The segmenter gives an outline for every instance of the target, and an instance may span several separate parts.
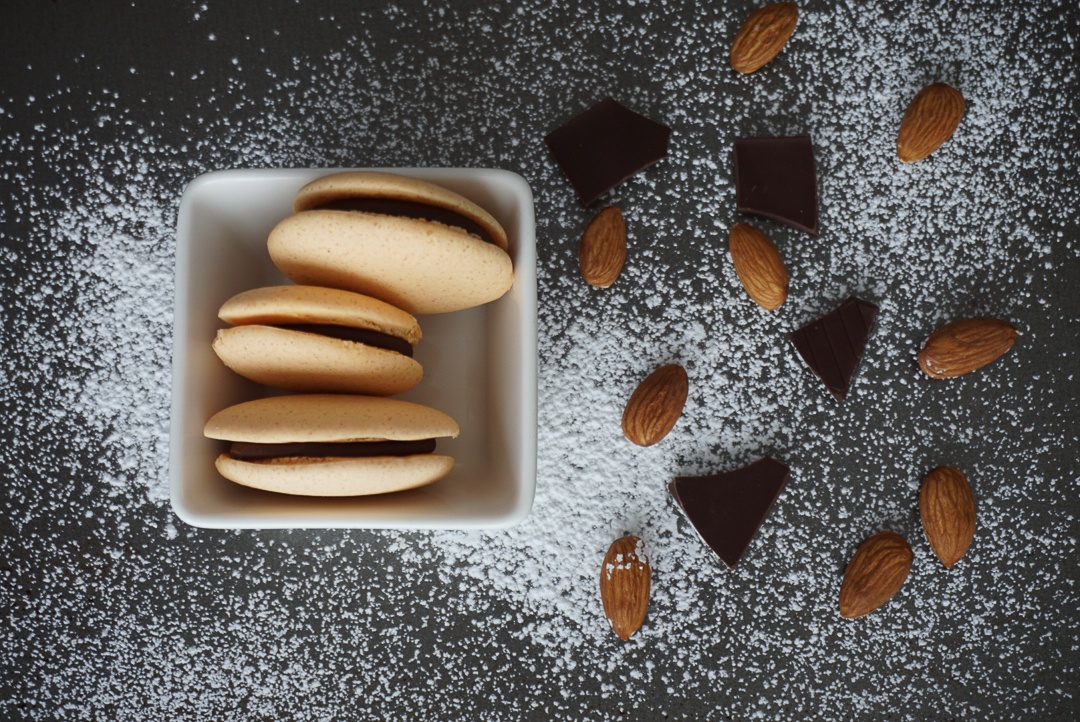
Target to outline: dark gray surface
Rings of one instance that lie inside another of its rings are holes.
[[[0,715],[10,719],[572,718],[1074,719],[1078,712],[1077,488],[1078,254],[1076,3],[1030,4],[1021,9],[911,3],[805,8],[791,45],[775,63],[747,80],[727,68],[727,46],[748,6],[735,2],[700,10],[692,3],[488,4],[210,3],[206,5],[57,2],[9,3],[0,30],[2,401],[2,605]],[[165,500],[173,223],[182,186],[201,172],[233,166],[496,166],[522,173],[536,192],[541,313],[540,475],[535,513],[520,529],[490,534],[204,531],[175,520]],[[615,190],[633,235],[628,269],[608,294],[589,293],[576,273],[576,239],[588,218],[540,142],[546,131],[606,94],[673,127],[672,157]],[[736,219],[729,156],[734,136],[804,133],[814,136],[822,193],[822,236],[816,239],[766,223],[792,270],[792,300],[768,318],[742,299],[726,259],[726,230]],[[735,574],[719,570],[677,517],[662,493],[670,475],[732,468],[768,452],[792,465],[793,479]],[[837,409],[784,345],[782,335],[854,292],[882,306],[882,316],[850,398]],[[914,371],[912,349],[941,321],[977,313],[1006,317],[1022,330],[1015,352],[984,373],[942,387]],[[980,508],[980,531],[970,556],[948,574],[936,566],[921,536],[914,497],[924,471],[946,461],[970,472]],[[858,542],[881,527],[902,531],[916,549],[916,565],[902,594],[877,615],[851,624],[834,614],[839,575]],[[605,546],[624,530],[643,535],[654,554],[654,599],[645,628],[626,646],[605,629],[593,587]],[[673,437],[646,453],[619,440],[617,414],[637,379],[670,359],[687,365],[693,392]],[[924,164],[902,169],[891,160],[893,133],[907,98],[934,79],[961,86],[970,105],[957,137]]]

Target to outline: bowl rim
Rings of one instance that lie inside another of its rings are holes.
[[[169,485],[172,510],[184,523],[201,528],[256,529],[320,529],[343,528],[392,529],[495,529],[512,527],[527,517],[534,501],[537,473],[537,394],[538,362],[535,209],[531,187],[521,175],[504,169],[447,167],[376,167],[298,168],[245,168],[208,171],[196,177],[185,186],[177,212],[174,282],[172,369],[169,440]],[[338,172],[362,170],[397,173],[435,182],[475,181],[508,193],[514,199],[515,229],[507,229],[515,268],[514,292],[519,296],[522,309],[517,319],[522,325],[520,349],[521,357],[520,432],[515,440],[520,446],[520,461],[515,465],[512,488],[516,495],[510,509],[502,513],[466,518],[445,517],[401,519],[332,516],[316,519],[293,519],[224,512],[216,514],[193,509],[184,498],[187,482],[180,450],[185,447],[182,422],[186,407],[185,394],[189,381],[185,368],[186,332],[190,320],[186,312],[192,295],[192,274],[198,267],[192,240],[193,206],[210,187],[225,182],[248,183],[254,181],[298,182]]]

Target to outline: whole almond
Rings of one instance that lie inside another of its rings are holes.
[[[668,364],[656,370],[640,383],[627,402],[622,419],[622,428],[625,435],[630,441],[640,446],[650,446],[662,440],[671,430],[681,415],[688,393],[688,377],[683,367],[677,364]]]
[[[968,480],[962,472],[952,467],[938,467],[930,472],[924,480],[920,490],[919,501],[920,512],[926,537],[933,551],[946,568],[950,568],[965,555],[973,539],[975,531],[975,504]]]
[[[922,370],[931,378],[947,378],[959,376],[980,368],[996,360],[1010,350],[1018,336],[1015,328],[1005,321],[991,318],[971,318],[951,322],[937,329],[929,336],[917,355],[918,362]]]
[[[913,555],[910,545],[902,536],[890,531],[883,531],[867,539],[857,550],[847,566],[840,590],[839,605],[841,616],[847,618],[860,617],[877,609],[894,596],[904,584],[912,565]]]
[[[581,238],[579,253],[579,262],[582,275],[587,282],[595,287],[606,288],[612,285],[617,278],[624,264],[626,255],[626,232],[624,219],[619,208],[612,206],[599,211],[588,224]]]
[[[744,22],[734,40],[730,54],[730,63],[735,70],[745,74],[754,72],[772,60],[782,49],[792,34],[798,18],[798,9],[795,3],[774,3],[761,8],[750,14]]]
[[[762,307],[768,310],[774,310],[784,303],[787,297],[789,281],[788,274],[780,253],[768,237],[758,229],[743,223],[737,223],[732,227],[729,238],[729,247],[735,271],[749,296]]]
[[[635,536],[625,536],[612,543],[604,559],[599,582],[601,598],[604,611],[616,634],[625,641],[640,628],[646,616],[649,600],[651,581],[651,568],[640,539]]]
[[[936,83],[922,89],[910,103],[903,117],[897,137],[897,155],[902,162],[914,162],[927,157],[951,137],[961,121],[965,106],[962,94],[954,88],[944,83]]]

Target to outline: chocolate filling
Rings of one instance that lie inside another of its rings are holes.
[[[296,457],[364,457],[387,456],[407,456],[434,452],[436,445],[436,439],[356,442],[262,443],[246,442],[233,442],[229,453],[234,459],[242,461],[265,461],[279,458]]]
[[[483,227],[471,219],[451,210],[418,202],[397,199],[377,198],[347,198],[332,201],[318,206],[315,210],[359,211],[432,221],[459,228],[489,243],[494,243],[493,238]]]
[[[327,324],[276,324],[277,328],[318,334],[340,339],[357,342],[367,345],[401,353],[409,357],[413,357],[413,347],[405,340],[375,331]]]

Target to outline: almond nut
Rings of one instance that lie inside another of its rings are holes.
[[[749,15],[736,36],[730,52],[730,63],[735,70],[745,74],[754,72],[772,60],[782,49],[792,34],[798,18],[798,9],[795,3],[775,3],[758,9]]]
[[[913,555],[910,545],[902,536],[890,531],[883,531],[867,539],[857,550],[847,566],[840,590],[839,605],[841,616],[847,618],[860,617],[875,610],[884,604],[896,594],[905,582],[913,561]]]
[[[768,237],[758,229],[743,223],[737,223],[732,227],[729,238],[729,247],[734,268],[742,284],[750,297],[766,310],[774,310],[784,303],[787,297],[789,281],[787,271],[780,253]]]
[[[914,162],[927,157],[951,137],[961,121],[965,106],[962,94],[954,88],[944,83],[936,83],[922,89],[910,103],[903,117],[897,137],[897,155],[902,162]]]
[[[629,639],[641,626],[646,616],[649,600],[651,580],[651,568],[647,557],[644,553],[641,540],[635,536],[625,536],[612,543],[604,559],[599,584],[603,609],[615,632],[624,641]]]
[[[922,370],[931,378],[948,378],[963,375],[991,363],[1009,351],[1017,338],[1017,330],[1007,322],[991,318],[974,318],[954,321],[939,328],[930,335],[916,356]]]
[[[975,531],[975,504],[968,480],[962,472],[952,467],[940,467],[931,471],[924,480],[919,495],[919,507],[925,533],[932,550],[946,568],[950,568],[965,555],[973,539]]]
[[[595,215],[586,228],[581,239],[579,253],[579,260],[581,272],[585,280],[591,285],[602,288],[610,287],[617,278],[624,264],[626,255],[626,232],[624,219],[619,208],[612,206],[602,210]]]
[[[622,419],[622,428],[625,435],[630,441],[640,446],[650,446],[662,440],[671,430],[681,415],[688,393],[688,377],[683,367],[677,364],[669,364],[655,371],[640,383],[627,402]]]

